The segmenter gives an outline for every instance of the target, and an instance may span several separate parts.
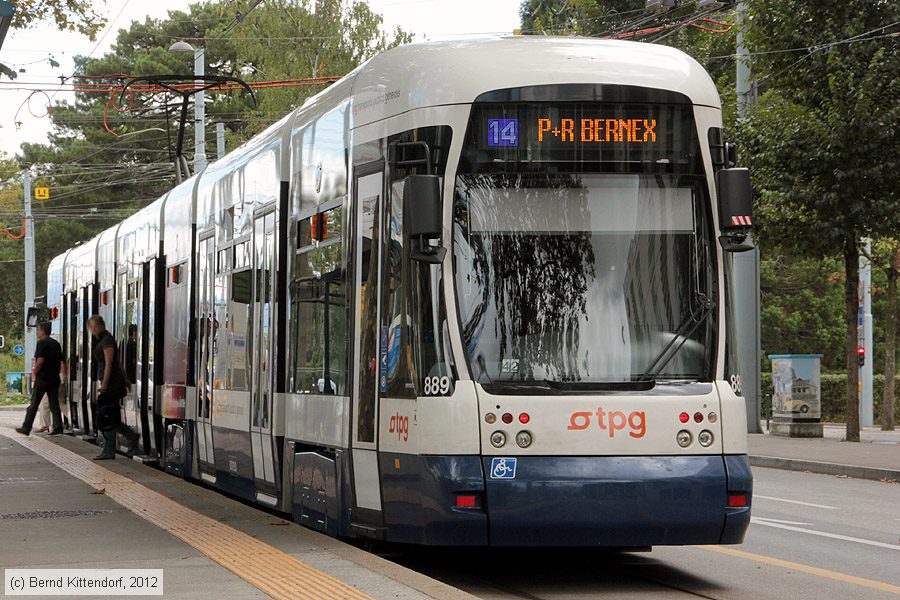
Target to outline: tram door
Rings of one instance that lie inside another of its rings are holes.
[[[255,217],[253,247],[255,266],[255,280],[253,300],[253,365],[251,423],[251,439],[255,479],[275,487],[274,439],[272,434],[273,382],[274,301],[275,297],[276,241],[275,213],[273,209]]]
[[[141,358],[138,351],[142,333],[139,327],[138,315],[140,315],[141,283],[140,279],[132,279],[127,272],[123,271],[118,274],[118,280],[116,288],[117,293],[124,294],[124,301],[118,305],[124,307],[117,316],[118,321],[116,333],[120,359],[130,384],[130,389],[122,401],[124,422],[142,436],[144,430],[140,416],[140,386],[137,382]]]
[[[378,325],[380,318],[381,249],[384,177],[382,163],[357,169],[354,179],[355,230],[354,279],[356,294],[354,301],[354,319],[357,325],[354,337],[354,362],[356,373],[354,377],[352,427],[352,459],[356,509],[381,512],[382,508],[377,456],[378,397],[387,360],[387,343]]]
[[[71,427],[77,431],[84,431],[83,416],[81,409],[81,400],[82,388],[85,380],[82,371],[82,354],[81,350],[82,336],[79,324],[81,316],[78,296],[77,292],[68,292],[65,299],[65,308],[66,346],[64,350],[67,361],[69,377],[65,400],[69,408]]]
[[[80,368],[81,383],[79,391],[79,397],[74,400],[80,403],[81,430],[84,435],[92,435],[94,420],[93,391],[95,384],[93,380],[97,377],[91,361],[92,353],[92,343],[93,339],[87,327],[91,312],[91,304],[92,286],[88,285],[82,288],[80,296],[77,329],[78,341],[78,361]]]
[[[214,285],[215,271],[215,257],[214,232],[210,232],[199,241],[198,266],[198,307],[197,346],[199,361],[197,369],[197,411],[196,416],[198,459],[201,479],[214,481],[215,468],[213,439],[212,434],[213,370],[212,349],[215,321]]]
[[[136,381],[136,391],[139,407],[139,420],[143,453],[152,456],[157,452],[153,416],[156,408],[155,385],[153,378],[155,331],[155,320],[154,315],[156,283],[155,275],[156,259],[152,259],[143,264],[140,289],[138,333],[136,343],[131,346],[136,353],[136,361],[128,366],[137,372],[129,374],[129,378]]]

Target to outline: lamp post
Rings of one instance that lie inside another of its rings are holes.
[[[206,166],[205,125],[205,93],[201,91],[195,95],[195,140],[194,173],[198,173]],[[195,48],[190,44],[184,41],[177,41],[170,46],[169,50],[173,52],[192,52],[194,56],[194,75],[200,77],[205,76],[205,50],[201,48]],[[197,81],[197,85],[202,85],[204,81]]]

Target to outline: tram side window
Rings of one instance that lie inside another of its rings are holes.
[[[393,166],[390,173],[391,189],[388,241],[383,269],[385,273],[383,293],[382,340],[387,340],[387,380],[383,394],[388,397],[442,396],[452,393],[454,379],[447,338],[447,320],[441,266],[412,260],[410,243],[405,234],[403,200],[405,179],[409,174],[426,172],[420,167]],[[443,177],[445,171],[452,130],[444,126],[423,128],[402,134],[390,141],[425,141],[430,148],[432,159],[431,172]],[[401,159],[416,159],[415,148],[411,148]]]
[[[229,327],[231,340],[229,361],[231,389],[242,391],[249,391],[251,358],[250,349],[250,335],[252,276],[252,270],[246,269],[231,274],[231,312],[229,316]]]
[[[291,386],[295,393],[311,394],[342,395],[347,394],[347,295],[343,253],[341,239],[342,207],[337,207],[305,220],[310,222],[305,226],[301,223],[300,230],[324,227],[322,243],[301,248],[295,259],[291,296],[292,347]],[[320,219],[316,225],[311,225],[312,219]]]

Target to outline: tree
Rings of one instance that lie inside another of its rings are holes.
[[[619,29],[629,17],[643,13],[645,0],[525,0],[520,7],[520,13],[523,33],[530,34],[580,35],[592,36]]]
[[[128,94],[121,102],[118,95],[78,92],[74,102],[57,102],[49,114],[53,127],[46,144],[24,144],[17,162],[0,163],[0,227],[18,231],[21,217],[21,167],[27,167],[52,189],[51,199],[35,206],[36,230],[37,290],[45,289],[46,266],[53,256],[105,229],[162,195],[174,183],[174,170],[170,163],[177,116],[175,102],[160,95]],[[146,75],[184,73],[189,80],[193,72],[191,56],[167,50],[172,43],[181,39],[206,49],[206,74],[238,76],[248,80],[300,78],[316,75],[343,75],[374,54],[390,46],[408,41],[411,37],[399,30],[389,37],[381,33],[381,18],[361,0],[345,5],[338,0],[318,0],[314,16],[307,2],[272,0],[248,12],[251,2],[196,3],[180,11],[170,11],[166,19],[146,19],[121,30],[110,52],[98,58],[75,57],[77,75],[96,78],[81,81],[121,84],[126,79],[112,74]],[[235,146],[282,117],[324,85],[259,90],[260,106],[255,107],[247,96],[234,92],[206,94],[208,122],[225,122],[230,146]],[[0,236],[0,301],[1,314],[20,315],[24,299],[22,266],[20,260],[22,243]],[[23,329],[20,317],[0,324],[11,333]],[[185,139],[193,137],[193,119],[189,119]],[[244,16],[238,23],[235,17],[238,7]]]
[[[884,389],[882,399],[881,429],[887,431],[894,430],[895,426],[894,404],[896,371],[896,338],[898,319],[897,282],[900,271],[900,241],[890,238],[876,239],[873,245],[873,264],[883,269],[887,277],[886,292],[886,304],[884,316]]]
[[[106,17],[96,12],[90,1],[66,0],[17,0],[11,26],[14,29],[25,29],[48,21],[54,23],[59,30],[77,31],[94,40],[97,34],[106,23]],[[15,79],[17,75],[16,71],[0,62],[0,76],[5,75],[11,79]]]
[[[309,0],[267,0],[246,17],[233,38],[236,48],[253,78],[271,80],[314,78],[326,76],[344,75],[366,60],[386,49],[412,41],[412,36],[398,27],[390,37],[381,31],[382,17],[372,11],[365,1],[316,0],[313,12]],[[282,115],[302,104],[307,97],[321,90],[320,87],[290,87],[270,90],[260,97],[259,113]]]
[[[820,258],[841,252],[845,275],[844,306],[847,372],[847,441],[859,441],[858,401],[857,314],[859,240],[865,236],[897,235],[899,229],[897,205],[900,107],[895,99],[900,96],[900,52],[895,44],[883,44],[874,37],[886,26],[899,20],[900,6],[886,0],[830,0],[815,4],[798,0],[751,0],[749,5],[754,20],[746,38],[754,55],[754,75],[764,87],[758,108],[741,127],[745,150],[759,194],[758,219],[764,239],[775,240],[803,255]]]
[[[659,13],[651,13],[645,10],[645,0],[524,0],[519,8],[523,33],[534,35],[577,35],[602,38],[613,38],[660,43],[681,49],[703,64],[722,89],[733,87],[734,75],[735,34],[730,25],[720,25],[724,21],[734,22],[733,11],[710,12],[707,16],[714,17],[719,24],[700,21],[707,13],[699,13],[694,3],[685,3],[676,9]],[[703,27],[694,27],[692,23]]]

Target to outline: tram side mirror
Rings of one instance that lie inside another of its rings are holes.
[[[755,248],[749,238],[753,222],[752,190],[748,168],[725,168],[716,172],[716,184],[719,208],[721,235],[719,239],[724,250],[728,252],[743,252]]]
[[[441,193],[440,178],[436,175],[410,175],[405,179],[404,194],[404,218],[406,232],[413,244],[411,255],[412,260],[429,263],[441,263],[447,251],[441,246],[443,204]]]

